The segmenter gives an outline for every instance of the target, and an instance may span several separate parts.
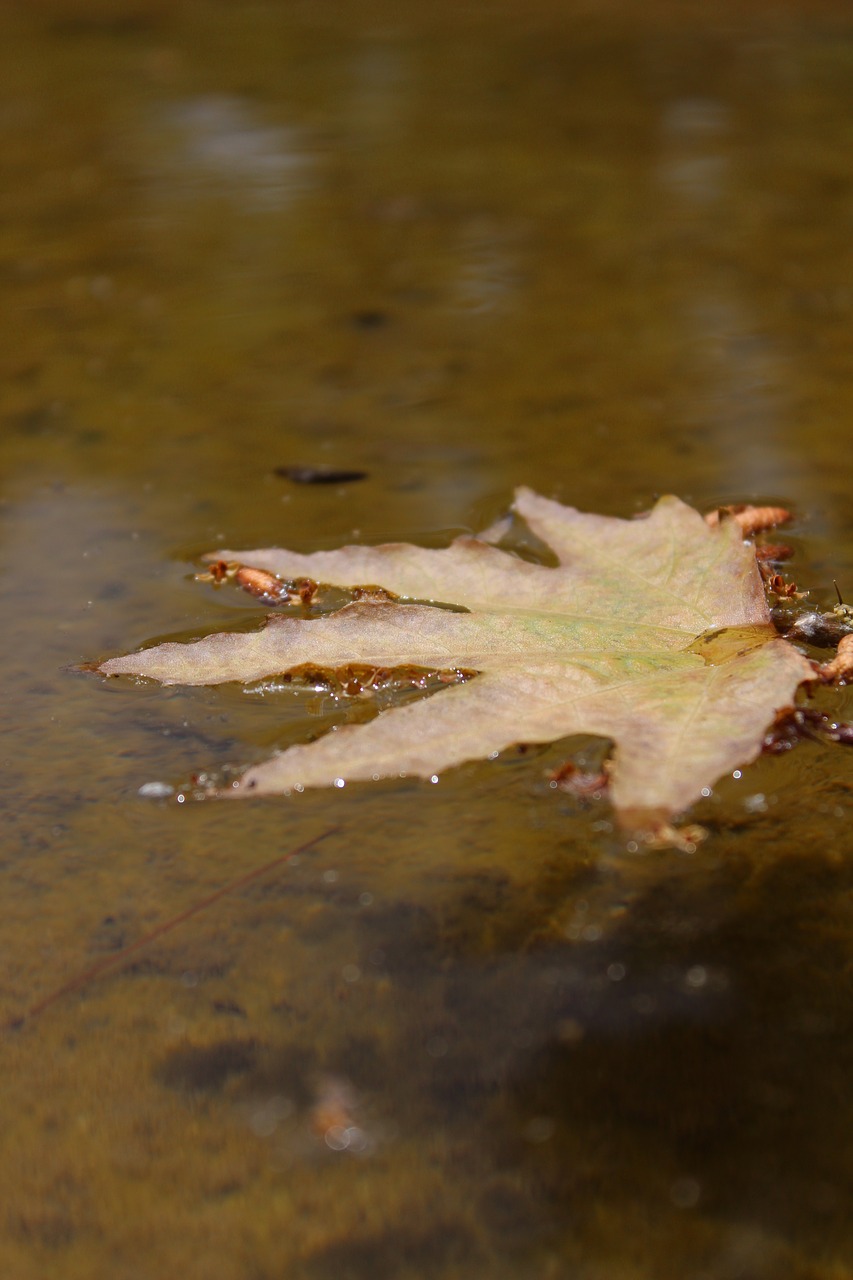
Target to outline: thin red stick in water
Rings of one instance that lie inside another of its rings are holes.
[[[334,825],[295,848],[229,883],[182,912],[159,925],[132,944],[109,956],[104,958],[51,992],[31,1006],[24,1014],[8,1020],[3,1026],[2,1030],[18,1029],[27,1021],[38,1015],[62,997],[80,989],[103,973],[124,963],[128,957],[208,907],[221,898],[246,886],[296,855],[300,855],[340,829]]]

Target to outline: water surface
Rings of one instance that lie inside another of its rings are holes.
[[[845,4],[513,4],[161,3],[53,0],[0,13],[0,251],[6,336],[0,355],[0,591],[4,599],[2,933],[3,1096],[0,1105],[0,1265],[7,1276],[84,1278],[511,1277],[654,1280],[840,1279],[853,1273],[851,1229],[851,759],[814,743],[723,780],[695,815],[711,832],[696,854],[629,852],[603,805],[584,807],[546,785],[561,746],[460,768],[433,787],[404,781],[239,805],[140,799],[147,782],[187,789],[198,770],[242,766],[347,714],[317,694],[250,697],[237,688],[166,690],[82,677],[69,668],[160,636],[262,618],[252,602],[192,582],[195,556],[218,545],[285,544],[309,551],[356,539],[443,542],[500,516],[519,482],[586,509],[628,516],[670,490],[698,505],[771,498],[794,506],[795,577],[828,605],[834,577],[853,598],[850,422],[853,417],[853,21]],[[25,1019],[64,984],[273,859],[282,861]],[[365,469],[368,479],[347,485],[295,486],[273,470],[294,463]],[[849,692],[832,705],[853,718]]]

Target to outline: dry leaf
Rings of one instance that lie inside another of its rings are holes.
[[[739,526],[745,538],[749,538],[758,533],[788,522],[791,518],[791,512],[786,508],[775,506],[754,506],[746,504],[737,504],[718,508],[705,514],[705,521],[714,528],[725,518],[733,519]]]
[[[259,632],[218,634],[187,644],[169,643],[100,664],[106,675],[132,674],[185,685],[255,680],[298,668],[403,667],[481,673],[413,703],[385,711],[367,724],[340,727],[309,745],[292,747],[244,773],[233,792],[239,796],[407,774],[430,779],[451,766],[495,754],[517,742],[547,742],[574,734],[597,734],[615,741],[609,794],[624,823],[649,826],[685,809],[721,775],[755,758],[777,709],[790,704],[799,684],[814,677],[811,666],[772,626],[754,553],[734,520],[709,527],[700,514],[673,497],[662,498],[642,522],[584,514],[520,488],[512,509],[557,556],[557,567],[533,564],[493,545],[507,527],[502,523],[478,538],[461,537],[443,551],[396,544],[302,555],[279,549],[217,552],[211,559],[242,564],[285,580],[306,579],[348,587],[375,582],[404,601],[372,596],[315,619],[273,614]],[[453,604],[457,611],[404,600]]]
[[[828,663],[822,665],[818,670],[821,679],[827,682],[835,682],[841,684],[849,683],[853,678],[853,635],[849,634],[840,639],[837,649],[836,657]]]

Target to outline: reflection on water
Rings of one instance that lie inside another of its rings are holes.
[[[665,151],[661,164],[661,180],[672,195],[688,204],[707,209],[719,204],[728,165],[728,157],[722,153],[707,153],[730,128],[731,122],[725,105],[712,100],[680,99],[667,105],[662,115],[662,133],[665,139]]]
[[[234,97],[210,94],[169,104],[145,131],[149,136],[166,135],[160,167],[151,173],[151,181],[162,193],[161,198],[181,196],[190,199],[197,184],[209,183],[213,193],[232,197],[244,209],[282,209],[308,185],[310,160],[295,131],[264,125],[250,105]]]
[[[0,492],[3,770],[0,1169],[0,1264],[15,1280],[104,1277],[533,1277],[841,1280],[852,1272],[850,1146],[851,766],[841,750],[813,742],[722,781],[694,814],[712,833],[694,854],[629,852],[604,809],[548,788],[560,746],[466,766],[431,786],[402,781],[252,804],[193,802],[196,769],[242,767],[346,714],[310,690],[162,689],[90,679],[68,668],[170,632],[195,633],[254,620],[254,606],[191,580],[196,556],[217,546],[285,543],[306,550],[387,538],[439,544],[500,517],[517,482],[589,508],[629,515],[669,488],[702,506],[759,496],[791,502],[797,578],[830,606],[833,576],[852,596],[850,218],[853,24],[843,4],[718,7],[590,5],[423,6],[177,5],[135,0],[119,22],[100,0],[56,0],[0,17],[0,267],[9,322],[0,355]],[[359,485],[294,486],[275,471],[295,464],[367,471]],[[832,709],[853,718],[849,692]]]
[[[470,224],[463,227],[459,252],[460,263],[457,283],[454,291],[461,309],[473,313],[489,313],[502,306],[509,310],[520,283],[517,251],[513,243],[516,238],[506,229],[473,220]]]
[[[662,119],[663,151],[659,178],[667,193],[668,223],[672,235],[681,237],[704,265],[685,275],[682,311],[685,329],[691,340],[691,355],[707,383],[702,419],[695,425],[701,431],[710,429],[728,464],[730,488],[747,487],[751,492],[809,493],[808,459],[787,450],[782,429],[786,406],[780,404],[778,371],[784,360],[760,315],[749,314],[742,274],[722,258],[726,238],[736,221],[741,193],[735,189],[732,157],[735,122],[724,104],[712,100],[682,99],[668,105]]]

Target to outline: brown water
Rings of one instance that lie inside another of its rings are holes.
[[[853,415],[853,13],[840,4],[396,3],[344,4],[49,0],[0,12],[0,265],[5,322],[0,367],[3,797],[0,1154],[0,1272],[14,1280],[525,1278],[540,1280],[840,1280],[853,1274],[851,1095],[853,1068],[853,771],[849,752],[811,744],[723,781],[696,815],[711,832],[696,854],[628,852],[603,806],[584,808],[546,785],[561,748],[463,767],[432,788],[401,782],[236,805],[140,800],[144,783],[185,784],[196,770],[243,764],[327,724],[335,708],[306,693],[259,699],[235,689],[165,690],[72,675],[66,668],[167,633],[215,628],[254,606],[191,582],[192,557],[220,542],[326,548],[354,538],[442,542],[499,516],[518,482],[589,509],[628,515],[670,490],[699,505],[767,497],[794,504],[798,579],[829,604],[834,576],[853,598],[850,423]],[[282,861],[15,1026],[7,1026],[72,979],[274,858]],[[347,486],[297,487],[272,472],[293,462],[365,468],[370,478]],[[831,705],[853,717],[850,691]]]

